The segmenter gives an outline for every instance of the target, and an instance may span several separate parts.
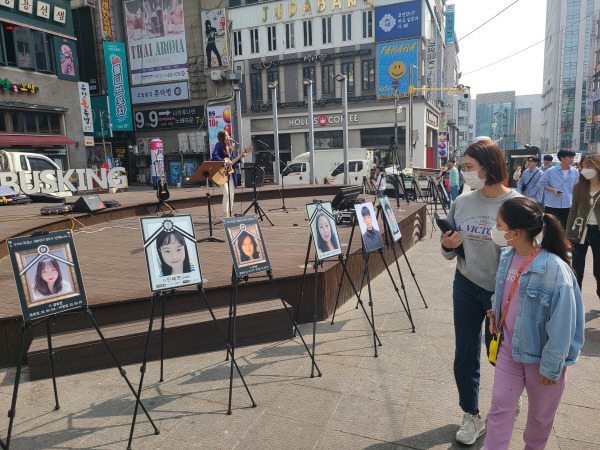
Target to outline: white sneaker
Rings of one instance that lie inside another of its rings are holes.
[[[462,425],[456,434],[456,441],[463,444],[468,445],[472,444],[482,435],[486,432],[486,424],[483,418],[473,416],[469,413],[465,413],[463,417]]]

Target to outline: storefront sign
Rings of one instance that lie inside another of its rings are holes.
[[[80,82],[78,83],[79,91],[79,97],[80,107],[82,119],[83,129],[84,133],[91,133],[94,131],[90,97],[89,92],[89,87],[88,83]]]
[[[266,22],[275,23],[274,17],[278,21],[289,20],[292,18],[309,18],[317,14],[328,14],[336,12],[345,12],[350,11],[355,8],[357,9],[361,7],[355,0],[292,0],[284,4],[278,3],[271,6],[262,6],[262,23]],[[364,0],[363,5],[372,5],[373,0]]]
[[[203,118],[203,106],[192,106],[194,107],[173,108],[158,110],[136,111],[134,116],[135,120],[135,126],[136,130],[154,130],[164,128],[192,128],[200,126]]]
[[[429,39],[427,43],[426,54],[426,68],[425,66],[426,74],[425,87],[430,89],[441,88],[441,52],[438,54],[438,40],[434,39]],[[426,97],[428,100],[441,99],[440,95],[441,91],[426,91]]]
[[[101,16],[102,36],[103,41],[113,41],[112,22],[110,12],[110,0],[100,0],[100,12]]]
[[[447,137],[445,133],[439,133],[438,140],[438,155],[441,157],[446,157],[448,154],[448,148]]]
[[[91,98],[92,115],[94,132],[94,137],[101,138],[103,137],[108,138],[112,137],[112,131],[110,125],[110,116],[108,100],[108,96],[96,96]]]
[[[316,53],[302,57],[298,57],[280,60],[267,60],[251,64],[251,69],[260,70],[264,68],[269,69],[272,67],[277,67],[283,65],[297,64],[304,63],[308,64],[315,63],[318,61],[324,62],[328,60],[358,56],[366,56],[371,54],[371,49],[360,49],[362,50],[357,50],[327,54],[327,53],[318,54]]]
[[[169,101],[189,100],[188,82],[187,82],[169,83],[146,86],[135,86],[131,88],[131,96],[132,104],[140,104],[157,103]]]
[[[436,128],[438,127],[438,118],[437,114],[427,109],[426,112],[426,119],[427,123],[428,123]]]
[[[591,143],[591,124],[586,124],[584,128],[584,142],[587,143]]]
[[[329,125],[343,125],[343,114],[338,115],[322,115],[313,117],[313,121],[314,125],[326,126]],[[292,118],[288,119],[289,128],[308,127],[308,117],[302,117],[298,118]],[[350,124],[359,122],[359,118],[358,114],[348,114],[348,123]]]
[[[224,8],[212,10],[204,11],[201,14],[202,33],[205,51],[204,52],[204,68],[224,67],[229,65],[229,48],[228,43],[226,13]]]
[[[139,85],[159,82],[188,80],[188,71],[185,30],[184,19],[184,0],[164,3],[164,10],[162,2],[144,2],[140,0],[125,1],[126,28],[128,39],[128,47],[132,84]]]
[[[126,131],[133,130],[131,109],[127,70],[127,63],[125,49],[125,44],[110,42],[104,42],[104,51],[109,99],[110,115],[113,130]]]
[[[376,42],[413,37],[421,35],[421,1],[419,0],[375,8],[375,17],[376,29],[375,38]]]
[[[378,54],[378,99],[394,98],[394,89],[392,86],[392,81],[399,81],[398,92],[402,94],[408,92],[409,80],[409,69],[411,65],[418,66],[419,41],[415,39],[413,40],[397,41],[389,43],[378,44],[377,48]],[[414,77],[413,85],[418,88],[418,77]]]
[[[211,155],[218,140],[218,132],[221,130],[226,130],[231,136],[231,110],[229,105],[225,106],[207,107],[208,121],[208,129],[210,151]]]
[[[85,146],[89,146],[93,147],[95,145],[95,141],[93,136],[84,136],[84,144]]]
[[[5,79],[0,78],[0,92],[28,93],[34,93],[39,92],[39,88],[34,85],[35,84],[21,82],[20,84],[12,84],[8,78],[3,78]]]
[[[446,20],[445,43],[454,43],[454,25],[455,5],[446,5]]]

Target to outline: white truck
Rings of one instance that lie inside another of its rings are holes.
[[[343,184],[344,179],[343,166],[344,158],[342,149],[332,149],[330,150],[319,150],[315,151],[315,177],[317,184],[324,184],[326,182],[330,184]],[[349,166],[350,184],[362,184],[363,176],[368,178],[373,167],[373,160],[372,153],[365,149],[348,149],[349,161]],[[283,170],[283,181],[285,185],[289,185],[312,184],[308,176],[309,168],[309,153],[307,152],[296,156],[289,165]]]

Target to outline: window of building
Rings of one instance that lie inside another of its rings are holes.
[[[389,147],[395,134],[394,131],[394,127],[386,127],[382,128],[369,128],[360,130],[361,142],[361,147],[369,148],[382,147],[386,148]],[[398,146],[405,142],[405,128],[398,126]]]
[[[322,18],[322,43],[325,44],[330,44],[332,40],[331,37],[331,17],[327,17],[329,18]]]
[[[5,111],[1,110],[0,111],[0,132],[7,132],[8,130],[5,118]]]
[[[259,50],[258,29],[250,29],[250,35],[251,53],[257,53],[260,51]]]
[[[17,48],[17,63],[20,68],[34,68],[34,59],[32,55],[31,46],[32,48],[29,38],[29,29],[20,26],[16,28],[15,33]]]
[[[276,27],[274,26],[269,26],[268,28],[267,26],[268,44],[268,50],[270,51],[274,51],[277,49],[276,42]]]
[[[310,21],[304,21],[303,23],[304,45],[305,47],[310,46],[312,46],[312,22]]]
[[[273,70],[275,71],[271,71],[267,72],[267,83],[278,82],[279,80],[279,71],[277,70]],[[270,102],[272,98],[272,90],[268,88],[268,98]],[[278,100],[281,101],[281,99]]]
[[[253,103],[263,103],[262,94],[262,80],[261,73],[251,73],[251,97]]]
[[[312,91],[313,99],[316,95],[316,90],[315,67],[304,67],[303,70],[303,80],[306,79],[310,79],[312,82]],[[308,92],[307,87],[308,86],[304,85],[304,97],[308,97]]]
[[[52,134],[62,134],[61,129],[61,116],[58,114],[49,114],[50,122],[50,130]]]
[[[9,131],[15,133],[40,134],[63,134],[60,125],[61,113],[53,113],[29,110],[27,111],[16,110],[12,111],[0,110],[0,131]],[[7,118],[11,126],[11,130],[7,129],[5,118]]]
[[[35,62],[37,70],[40,71],[48,72],[53,70],[53,64],[51,56],[52,49],[51,44],[50,35],[37,31],[31,29],[31,34],[35,56]]]
[[[25,122],[23,113],[19,111],[13,111],[11,112],[12,124],[12,132],[17,133],[25,133]]]
[[[347,92],[349,93],[353,93],[354,91],[354,63],[352,62],[348,62],[346,63],[342,63],[341,66],[341,70],[342,74],[346,75],[347,81]]]
[[[1,24],[0,41],[0,64],[6,64],[12,66],[16,66],[25,69],[31,69],[43,72],[54,72],[52,37],[50,34],[34,30],[21,26],[15,26],[11,24]]]
[[[229,7],[236,7],[241,6],[242,3],[241,0],[229,0]]]
[[[352,39],[351,34],[351,14],[345,14],[347,15],[342,15],[342,41],[348,41]]]
[[[322,82],[323,98],[335,98],[335,83],[336,83],[334,71],[334,65],[322,65]]]
[[[367,11],[363,11],[362,15],[363,19],[363,38],[372,38],[373,36],[373,14],[371,10]]]
[[[286,25],[286,49],[288,49],[295,48],[294,29],[294,23],[289,23],[287,24]]]
[[[362,62],[362,91],[375,90],[375,60],[366,60]]]
[[[241,31],[234,31],[234,55],[237,56],[241,56],[242,54],[242,42]]]
[[[315,150],[338,149],[343,148],[343,134],[342,130],[333,130],[329,131],[318,131],[314,132],[315,140],[314,145]],[[309,148],[308,141],[308,133],[305,133],[306,148]]]
[[[3,24],[3,33],[4,45],[6,52],[6,63],[11,66],[17,66],[17,58],[16,45],[14,36],[13,25]]]

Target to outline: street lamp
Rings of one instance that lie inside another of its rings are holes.
[[[275,157],[276,161],[275,160],[276,167],[280,168],[279,140],[278,133],[278,127],[277,104],[277,93],[278,81],[275,81],[268,83],[268,88],[273,90],[272,98],[273,120],[274,142]],[[279,170],[274,170],[274,180],[275,184],[280,184],[280,179]]]
[[[312,89],[313,81],[307,78],[302,81],[304,85],[308,92],[308,117],[309,139],[309,184],[313,184],[315,175],[314,146],[314,134],[313,111],[313,96]]]
[[[337,74],[335,77],[338,82],[342,83],[342,91],[343,113],[343,145],[344,167],[344,184],[349,184],[349,167],[348,144],[348,115],[347,92],[347,79],[346,75],[342,74]]]
[[[100,120],[102,139],[103,151],[105,162],[107,158],[106,149],[104,121],[104,115],[105,113],[108,120],[108,127],[110,131],[110,137],[112,137],[112,123],[110,119],[110,115],[109,111],[102,111],[102,105],[98,105],[98,109],[100,114]],[[111,166],[114,163],[112,151],[112,145],[111,147],[111,153],[110,157],[111,161]]]

